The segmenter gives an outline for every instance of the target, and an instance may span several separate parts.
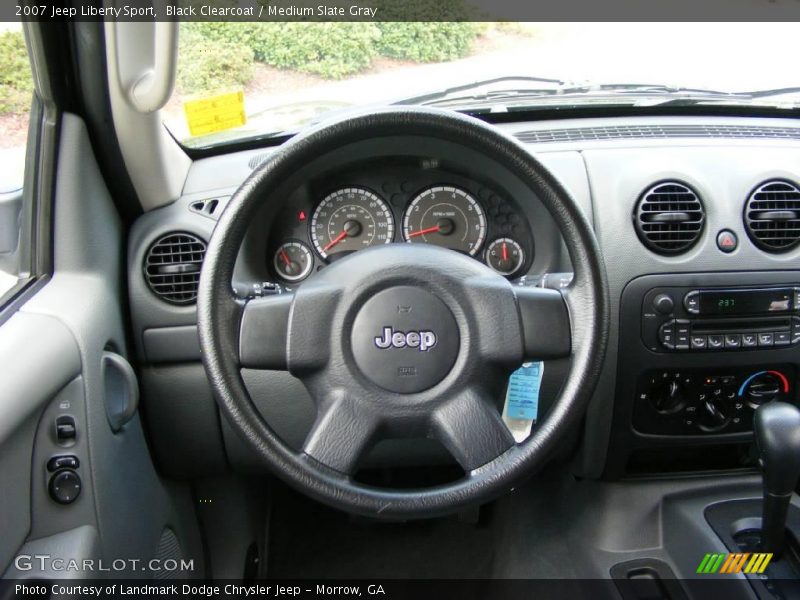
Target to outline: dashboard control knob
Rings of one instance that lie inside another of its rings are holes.
[[[764,371],[751,376],[742,387],[744,391],[743,395],[748,404],[754,409],[770,401],[783,399],[783,395],[788,392],[788,381],[783,374],[776,371]]]
[[[80,494],[82,485],[80,477],[75,471],[68,469],[63,469],[53,474],[49,481],[49,494],[54,501],[60,504],[70,504],[76,500]]]
[[[706,431],[716,431],[725,427],[731,420],[731,411],[725,399],[720,396],[711,396],[700,403],[698,414],[700,428]]]
[[[653,306],[656,311],[662,314],[669,314],[673,312],[674,306],[674,302],[672,297],[666,294],[658,294],[653,300]]]
[[[681,384],[677,381],[672,380],[659,383],[653,391],[651,396],[654,407],[656,411],[662,414],[672,414],[677,412],[685,406],[686,400]]]

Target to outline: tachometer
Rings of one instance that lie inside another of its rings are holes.
[[[428,243],[463,252],[473,256],[480,250],[486,235],[486,220],[485,213],[473,196],[459,188],[447,186],[437,186],[424,191],[414,198],[406,210],[403,225],[403,232],[406,241],[412,243]]]
[[[311,239],[317,251],[325,259],[336,253],[349,252],[375,245],[391,243],[394,233],[394,220],[391,210],[387,204],[374,193],[366,189],[357,187],[350,187],[335,191],[324,198],[317,207],[312,216],[310,228]]]

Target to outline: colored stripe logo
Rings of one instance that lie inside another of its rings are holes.
[[[717,553],[707,553],[698,567],[696,573],[701,574],[712,574],[716,573],[729,574],[743,573],[752,574],[762,574],[765,570],[773,557],[773,553],[733,553],[729,554]]]

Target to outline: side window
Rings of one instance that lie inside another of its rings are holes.
[[[33,221],[30,217],[32,210],[25,205],[28,201],[23,193],[23,185],[26,150],[33,95],[33,81],[30,61],[21,24],[5,22],[0,24],[0,133],[0,225],[0,307],[32,276],[32,263]]]

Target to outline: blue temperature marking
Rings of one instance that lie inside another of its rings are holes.
[[[745,388],[749,383],[752,380],[756,377],[760,375],[768,373],[769,372],[765,370],[753,374],[745,380],[739,389],[738,396],[743,396]]]

